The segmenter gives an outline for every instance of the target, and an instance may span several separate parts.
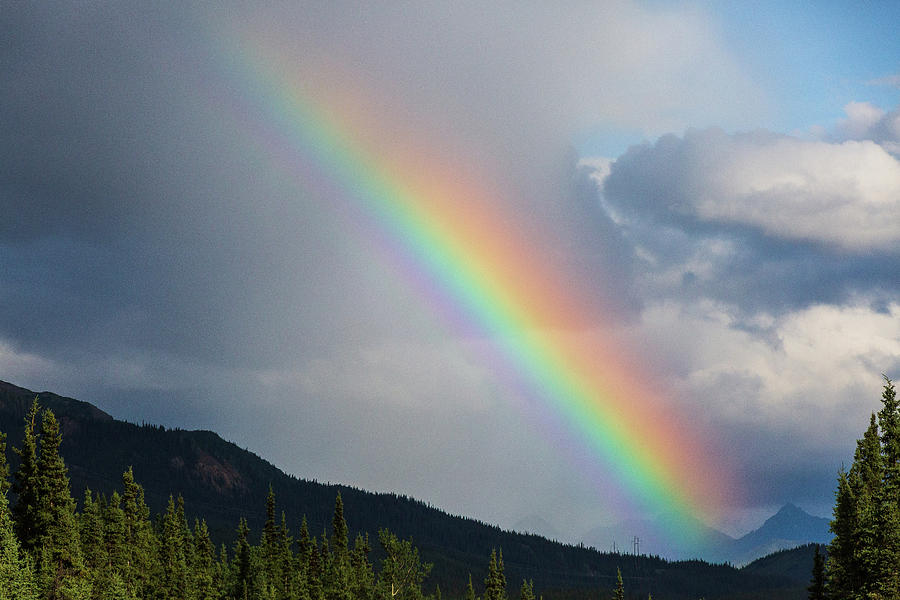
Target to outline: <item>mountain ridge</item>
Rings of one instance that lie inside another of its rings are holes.
[[[324,531],[330,527],[335,495],[340,491],[352,535],[364,531],[374,534],[382,526],[404,538],[413,538],[425,561],[436,563],[430,581],[440,586],[448,598],[461,596],[469,574],[477,578],[484,571],[491,548],[502,548],[509,582],[532,578],[546,598],[573,597],[572,590],[612,589],[617,568],[621,568],[629,589],[640,595],[664,598],[735,597],[727,590],[757,589],[772,597],[796,598],[796,583],[780,575],[748,574],[727,565],[712,565],[702,561],[670,562],[657,557],[604,553],[588,547],[553,542],[537,535],[514,533],[467,517],[455,516],[403,495],[374,493],[349,486],[325,484],[288,475],[264,459],[208,431],[190,431],[122,422],[89,403],[45,392],[37,393],[0,381],[0,430],[9,434],[9,446],[20,445],[23,417],[34,398],[56,413],[64,431],[62,453],[68,467],[74,497],[80,498],[86,487],[108,495],[120,486],[121,473],[131,465],[153,512],[160,512],[171,494],[182,494],[188,515],[205,517],[217,542],[232,542],[239,517],[246,517],[257,536],[264,517],[264,498],[270,484],[275,492],[278,509],[285,511],[294,530],[304,514],[312,532]]]
[[[695,529],[702,532],[704,552],[703,558],[716,562],[728,562],[739,566],[748,564],[759,558],[775,552],[808,544],[827,544],[831,539],[829,519],[814,516],[791,503],[786,503],[757,528],[737,538],[698,522],[693,525]],[[664,517],[651,520],[631,520],[608,526],[598,526],[586,532],[581,538],[584,543],[600,548],[611,549],[614,541],[618,549],[631,550],[634,538],[638,539],[644,551],[674,560],[690,559],[695,556],[696,548],[689,545],[678,545],[661,538],[656,534],[661,528]]]

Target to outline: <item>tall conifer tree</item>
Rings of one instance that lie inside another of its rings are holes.
[[[231,593],[233,598],[242,598],[251,587],[251,547],[248,539],[249,535],[249,529],[246,521],[242,516],[239,521],[237,532],[237,537],[234,547],[234,559],[232,565],[232,588]]]
[[[220,590],[216,589],[216,561],[215,552],[205,520],[196,520],[192,537],[194,546],[193,551],[194,563],[189,574],[190,584],[194,591],[193,596],[198,600],[216,600],[220,594]]]
[[[520,589],[519,600],[535,600],[533,588],[533,581],[528,581],[523,579],[522,585]]]
[[[310,600],[323,600],[323,589],[322,580],[323,576],[322,555],[318,548],[316,538],[311,538],[309,548],[309,554],[307,566],[306,588]]]
[[[9,478],[10,476],[8,460],[6,452],[7,443],[6,442],[6,434],[0,431],[0,494],[5,497],[11,485]]]
[[[826,591],[830,598],[900,598],[900,413],[892,381],[886,377],[882,397],[882,408],[877,419],[872,415],[869,426],[862,439],[858,441],[853,463],[849,473],[840,472],[831,529],[835,535],[829,547],[829,556],[826,563]]]
[[[160,563],[163,569],[160,584],[160,595],[163,600],[173,600],[184,598],[186,594],[188,579],[188,568],[185,550],[185,543],[180,515],[174,498],[170,495],[166,511],[162,518],[162,526],[159,533],[160,541]]]
[[[143,487],[135,481],[132,469],[130,466],[123,474],[122,479],[123,486],[122,507],[124,519],[125,559],[126,563],[123,578],[130,597],[144,598],[156,595],[150,590],[162,571],[158,559],[158,540],[152,529],[149,508],[145,504]]]
[[[465,600],[476,600],[476,597],[473,585],[471,573],[470,572],[468,579],[465,595]]]
[[[37,516],[38,506],[38,438],[37,423],[39,412],[38,400],[36,396],[25,418],[25,425],[22,448],[13,449],[19,457],[19,466],[15,474],[12,489],[16,497],[16,502],[12,509],[12,514],[15,524],[15,531],[20,542],[25,550],[31,553],[35,552],[38,542]]]
[[[121,574],[124,578],[129,560],[129,549],[127,545],[125,515],[122,505],[121,497],[118,492],[114,491],[102,512],[104,525],[104,544],[107,555],[107,568]]]
[[[826,600],[825,589],[825,562],[824,557],[820,551],[818,543],[815,547],[812,576],[809,587],[807,588],[809,600]]]
[[[507,596],[506,589],[506,581],[501,548],[499,555],[499,559],[496,551],[492,550],[489,562],[489,571],[485,583],[484,600],[506,600]]]
[[[326,571],[326,579],[324,587],[326,600],[352,600],[351,568],[348,547],[348,527],[344,515],[342,498],[339,492],[336,497],[332,523],[332,536],[330,542],[330,559],[327,564]]]
[[[38,563],[39,580],[48,592],[50,598],[80,596],[85,585],[78,527],[75,512],[75,503],[71,496],[66,466],[59,452],[62,439],[59,424],[52,411],[46,409],[42,412],[40,455],[37,465],[38,473],[36,523],[36,539],[40,549]]]

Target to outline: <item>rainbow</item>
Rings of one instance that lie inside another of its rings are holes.
[[[639,365],[597,331],[584,330],[593,302],[571,286],[560,267],[535,250],[542,246],[512,215],[501,212],[502,202],[492,201],[501,193],[457,170],[442,169],[423,152],[405,161],[395,153],[376,151],[365,118],[364,94],[349,94],[346,77],[331,87],[319,80],[315,91],[291,75],[292,68],[257,40],[239,44],[231,40],[221,48],[227,56],[227,76],[242,78],[235,88],[252,91],[234,103],[233,111],[251,125],[259,143],[280,160],[288,178],[294,173],[300,186],[324,179],[348,205],[344,209],[361,213],[403,270],[445,316],[492,341],[500,370],[519,392],[543,406],[545,414],[557,420],[556,427],[575,439],[614,479],[599,484],[625,489],[627,497],[651,512],[675,514],[671,534],[681,537],[697,532],[696,519],[713,521],[732,487],[697,435],[681,425]]]

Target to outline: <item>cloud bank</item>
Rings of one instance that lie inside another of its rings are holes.
[[[652,347],[668,349],[670,386],[730,442],[736,455],[755,457],[742,463],[748,481],[767,481],[767,487],[748,486],[750,504],[775,506],[789,497],[827,514],[837,468],[851,457],[853,442],[863,429],[869,411],[878,409],[880,373],[896,374],[900,366],[896,269],[900,256],[900,167],[893,146],[898,138],[891,128],[896,112],[856,103],[846,106],[847,117],[828,130],[801,137],[762,131],[729,134],[720,129],[691,130],[634,147],[613,161],[583,161],[602,189],[602,204],[635,251],[638,295],[644,300],[639,337]]]

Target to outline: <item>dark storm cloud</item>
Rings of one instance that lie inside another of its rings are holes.
[[[283,181],[285,176],[257,159],[236,125],[214,108],[216,94],[235,94],[201,37],[211,21],[229,14],[240,19],[238,7],[221,7],[207,12],[174,6],[85,4],[53,7],[25,5],[4,11],[3,31],[10,32],[2,74],[3,125],[0,131],[0,236],[4,293],[0,334],[25,349],[55,356],[68,351],[162,353],[200,361],[260,366],[290,360],[342,341],[416,330],[428,317],[405,289],[387,285],[383,266],[369,258],[365,242],[351,239],[343,222],[326,209],[331,199]],[[283,29],[302,41],[298,49],[329,48],[376,79],[418,109],[407,114],[433,133],[450,129],[500,182],[513,190],[522,217],[545,227],[558,247],[546,249],[597,283],[613,276],[620,285],[599,290],[610,306],[626,305],[628,270],[618,233],[596,209],[596,194],[574,170],[574,159],[564,154],[566,137],[559,106],[546,118],[546,105],[525,100],[544,72],[513,60],[527,31],[513,26],[503,38],[491,36],[464,16],[367,9],[353,20],[343,10],[285,11],[282,23],[264,15],[264,26]],[[378,53],[355,26],[386,32],[403,24],[410,35],[381,38]],[[503,107],[490,103],[499,96],[511,101]],[[395,314],[399,306],[406,317],[398,324]],[[449,51],[455,47],[469,48],[473,54]],[[502,12],[484,15],[492,23]]]
[[[322,332],[342,326],[341,307],[353,285],[364,285],[366,264],[353,259],[336,221],[314,208],[316,200],[278,184],[278,175],[258,164],[225,122],[205,110],[217,74],[203,48],[197,44],[191,11],[140,5],[86,5],[53,7],[26,6],[4,11],[4,32],[12,32],[0,85],[4,115],[0,148],[0,230],[3,296],[0,334],[25,348],[56,356],[76,348],[87,352],[158,351],[201,361],[267,363],[282,354],[325,343]],[[364,330],[378,320],[352,323]],[[370,303],[375,316],[385,309]]]

